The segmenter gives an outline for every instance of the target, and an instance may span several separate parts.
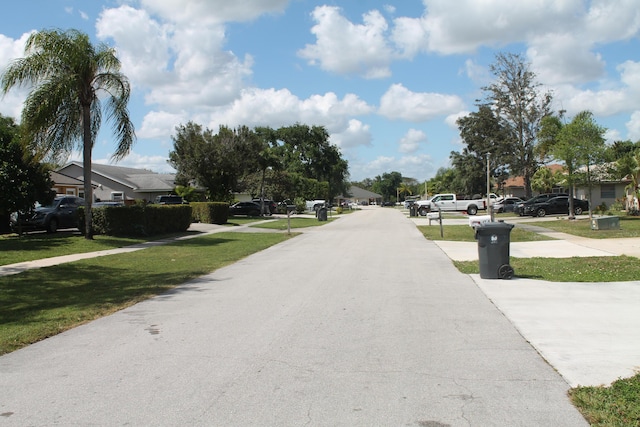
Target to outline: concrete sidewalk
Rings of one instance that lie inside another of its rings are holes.
[[[188,283],[168,293],[1,357],[0,362],[0,387],[5,391],[0,401],[0,426],[91,425],[357,426],[390,425],[469,426],[584,426],[588,424],[567,399],[568,384],[538,353],[468,275],[460,274],[437,244],[425,240],[412,223],[394,209],[375,208],[348,215]]]

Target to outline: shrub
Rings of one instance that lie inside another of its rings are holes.
[[[143,205],[138,204],[130,206],[110,206],[92,209],[92,217],[93,233],[98,234],[118,236],[151,236],[161,234],[186,231],[191,224],[192,208],[188,205]],[[80,230],[84,232],[84,208],[79,208]]]
[[[229,209],[229,204],[225,202],[195,202],[190,204],[192,208],[192,221],[211,224],[226,224],[228,219]]]
[[[343,208],[341,207],[337,207],[336,209],[336,213],[338,214],[342,214],[343,212]]]
[[[603,214],[608,211],[607,210],[608,208],[605,202],[603,202],[595,208],[595,213],[599,214]]]
[[[306,209],[306,202],[304,198],[296,198],[294,202],[296,207],[296,213],[300,214],[305,213]]]

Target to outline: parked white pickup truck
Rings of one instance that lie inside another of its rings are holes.
[[[441,210],[442,211],[465,211],[470,215],[476,215],[478,210],[486,210],[486,199],[473,199],[462,196],[458,196],[452,193],[446,194],[437,194],[430,198],[431,199],[416,202],[418,213],[422,216],[426,216],[428,212]]]
[[[312,211],[310,212],[317,211],[317,210],[325,205],[325,200],[315,199],[317,200],[313,200],[305,201],[305,203],[307,211]]]

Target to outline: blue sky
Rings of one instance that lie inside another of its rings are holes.
[[[497,52],[521,53],[535,70],[539,82],[554,93],[554,108],[566,110],[569,118],[585,109],[593,112],[599,124],[607,128],[607,140],[640,140],[640,8],[635,0],[602,1],[570,0],[365,0],[234,0],[32,0],[5,4],[0,22],[0,71],[12,59],[23,56],[24,43],[30,32],[47,28],[78,29],[87,33],[93,40],[114,46],[133,87],[130,109],[138,139],[132,151],[119,165],[144,168],[159,172],[173,172],[166,162],[176,127],[191,120],[215,131],[221,125],[271,126],[275,128],[296,123],[325,126],[349,163],[352,180],[360,180],[393,171],[420,180],[428,179],[449,162],[449,154],[462,148],[455,119],[476,110],[476,100],[484,97],[481,88],[493,81],[488,69]],[[94,163],[109,163],[114,144],[108,126],[104,126],[93,152]],[[26,90],[13,90],[0,101],[0,113],[18,119]]]

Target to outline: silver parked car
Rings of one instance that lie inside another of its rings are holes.
[[[516,207],[518,203],[522,203],[525,201],[518,197],[509,197],[501,199],[493,204],[493,208],[496,213],[510,212],[514,212]]]

